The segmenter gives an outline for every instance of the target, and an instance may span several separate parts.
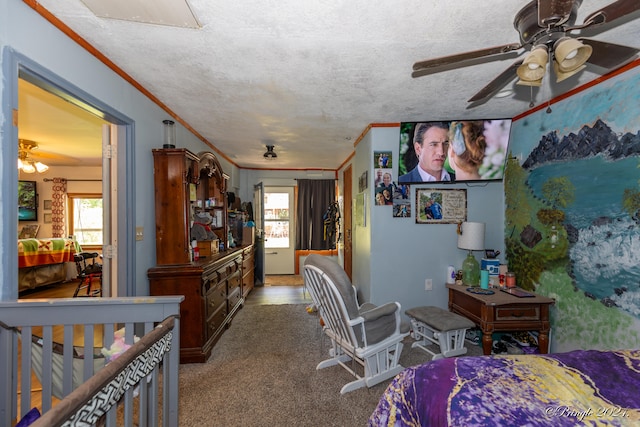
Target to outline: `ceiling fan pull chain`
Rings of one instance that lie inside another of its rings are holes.
[[[534,105],[533,98],[533,86],[530,86],[530,101],[529,108],[533,108],[535,104]]]

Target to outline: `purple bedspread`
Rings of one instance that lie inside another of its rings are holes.
[[[406,369],[395,377],[381,398],[369,421],[369,426],[572,426],[580,425],[640,426],[640,350],[608,351],[580,350],[566,353],[545,355],[517,355],[447,358],[434,361]]]

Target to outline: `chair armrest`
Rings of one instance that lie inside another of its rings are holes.
[[[390,315],[396,313],[400,308],[396,302],[390,302],[367,311],[360,313],[360,316],[367,322],[376,320],[384,316]]]
[[[353,327],[359,324],[357,335],[360,345],[367,346],[384,340],[393,335],[400,333],[401,324],[400,311],[400,304],[396,302],[392,302],[361,312],[359,317],[350,320],[349,323]]]

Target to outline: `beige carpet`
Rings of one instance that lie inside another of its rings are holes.
[[[265,275],[265,286],[303,286],[303,279],[302,275]]]
[[[213,349],[210,359],[204,364],[181,365],[179,380],[180,395],[179,426],[297,426],[337,426],[341,427],[364,426],[390,380],[370,388],[363,388],[340,396],[341,387],[354,378],[343,368],[336,366],[317,371],[316,366],[328,353],[327,338],[321,347],[317,316],[306,313],[304,304],[245,306],[234,319],[229,330],[225,332]],[[403,366],[410,366],[430,360],[430,355],[420,350],[411,348],[409,339],[400,358]],[[478,346],[471,354],[478,353]]]

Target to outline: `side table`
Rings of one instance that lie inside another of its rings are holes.
[[[535,294],[531,297],[519,297],[494,289],[495,293],[491,295],[475,294],[467,291],[468,286],[464,285],[446,284],[449,291],[449,301],[448,306],[450,311],[461,315],[473,321],[483,332],[482,341],[483,353],[487,355],[491,354],[493,332],[526,331],[539,331],[538,341],[539,349],[542,354],[548,354],[550,324],[549,319],[549,306],[555,302],[553,299]]]

